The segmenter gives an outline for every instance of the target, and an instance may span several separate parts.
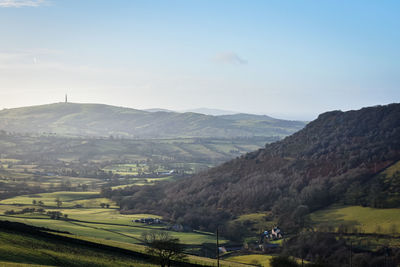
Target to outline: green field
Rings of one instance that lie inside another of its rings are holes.
[[[0,266],[12,267],[39,266],[133,266],[137,267],[152,266],[159,266],[150,262],[146,262],[140,259],[136,259],[129,255],[109,251],[102,249],[98,249],[70,243],[51,238],[38,236],[31,234],[26,234],[22,235],[17,232],[6,230],[0,230]],[[112,247],[115,247],[142,253],[145,253],[145,247],[139,245],[123,243],[107,240],[61,234],[64,236],[75,238]],[[215,266],[217,260],[189,255],[188,254],[187,261],[206,266]],[[249,265],[224,260],[220,260],[220,267],[244,267]]]
[[[258,232],[270,229],[276,224],[276,222],[271,220],[268,218],[269,212],[265,212],[263,213],[257,213],[245,214],[240,216],[236,219],[233,221],[247,224],[251,224],[253,229],[258,229],[257,233]]]
[[[97,198],[97,202],[102,200],[99,200],[99,196],[100,196],[98,192],[55,192],[53,193],[46,193],[29,195],[19,196],[3,200],[0,201],[0,204],[32,205],[33,200],[42,201],[46,207],[50,206],[55,207],[57,206],[56,202],[55,202],[58,197],[62,202],[62,207],[72,207],[77,204],[84,204],[93,203],[89,205],[94,205],[95,201],[93,199]],[[109,200],[103,199],[103,201],[109,202]]]
[[[145,246],[137,244],[131,243],[120,242],[111,240],[106,240],[93,237],[81,236],[72,235],[66,234],[60,234],[60,235],[84,240],[96,243],[100,243],[106,245],[114,247],[126,249],[138,252],[145,253]],[[194,263],[199,264],[206,266],[216,266],[216,259],[201,257],[193,255],[187,255],[187,259],[190,263]],[[229,260],[220,259],[220,267],[245,267],[250,265],[238,262],[234,262]]]
[[[109,172],[115,173],[121,175],[137,175],[143,173],[149,173],[149,166],[145,164],[114,164],[103,168],[104,171]]]
[[[5,267],[37,267],[42,266],[40,267],[47,266],[49,265],[44,265],[30,264],[18,263],[10,262],[0,261],[0,266]]]
[[[235,262],[247,264],[258,265],[256,266],[270,267],[270,259],[274,258],[273,257],[272,255],[254,254],[250,255],[247,255],[233,256],[225,258],[225,260]]]
[[[79,222],[68,220],[54,220],[38,216],[0,216],[0,219],[19,222],[35,226],[48,228],[61,231],[66,231],[76,235],[92,237],[129,243],[142,243],[141,236],[143,232],[160,229],[160,226],[132,225],[114,225],[114,223],[103,223],[92,220],[91,221]],[[180,239],[183,244],[190,245],[200,245],[204,243],[215,243],[215,238],[213,235],[201,234],[194,232],[178,232],[170,231],[171,235]],[[220,240],[222,245],[227,240]]]
[[[155,183],[163,181],[169,181],[173,179],[173,176],[165,176],[167,177],[151,178],[135,178],[127,179],[128,184],[120,185],[110,187],[114,190],[117,189],[121,189],[132,186],[133,186],[154,185]]]
[[[25,223],[31,225],[69,232],[76,235],[100,238],[107,240],[111,240],[129,243],[142,243],[140,239],[143,232],[154,230],[167,229],[168,225],[149,225],[132,222],[136,219],[151,217],[154,218],[161,218],[159,216],[148,214],[140,214],[126,215],[120,214],[114,202],[104,198],[99,198],[98,192],[55,192],[53,193],[48,193],[20,196],[0,201],[0,213],[10,210],[19,211],[25,208],[40,207],[32,204],[32,200],[43,200],[46,211],[59,211],[63,214],[67,214],[68,219],[57,220],[51,219],[47,214],[30,213],[11,215],[1,215],[0,219]],[[172,235],[180,239],[182,243],[189,245],[200,245],[204,243],[215,243],[215,236],[209,233],[191,232],[181,232],[169,231]],[[63,202],[60,208],[57,208],[55,200],[58,198]],[[101,208],[100,203],[106,203],[110,204],[110,208]],[[83,208],[74,208],[78,203]],[[220,240],[221,244],[228,241]]]
[[[383,170],[383,174],[387,175],[387,177],[393,177],[396,172],[400,172],[400,161],[398,161],[398,162],[392,165],[384,171]]]
[[[276,221],[271,217],[269,212],[262,212],[258,213],[245,214],[240,216],[234,219],[229,222],[229,226],[238,229],[240,229],[241,233],[239,233],[243,236],[246,243],[250,243],[257,242],[259,238],[260,233],[266,230],[270,230],[274,226],[276,225]]]
[[[394,209],[379,209],[367,207],[355,206],[332,206],[332,207],[315,212],[310,215],[310,219],[316,226],[337,231],[340,226],[347,228],[350,233],[355,230],[358,232],[365,233],[392,234],[398,235],[400,231],[400,209],[392,208]]]
[[[21,233],[7,230],[0,230],[0,266],[25,266],[26,263],[30,266],[138,266],[142,267],[149,266],[158,266],[145,261],[135,259],[130,256],[101,249],[92,248],[76,244],[71,244],[65,241],[25,233],[22,236]]]

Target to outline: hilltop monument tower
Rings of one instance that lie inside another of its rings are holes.
[[[65,103],[67,103],[68,102],[67,95],[66,93],[65,95]]]

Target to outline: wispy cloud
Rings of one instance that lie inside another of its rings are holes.
[[[240,57],[240,56],[233,52],[224,52],[216,55],[214,59],[215,61],[227,64],[241,64],[241,65],[249,63],[244,59]]]
[[[3,8],[11,8],[30,7],[37,7],[46,3],[46,1],[44,0],[0,0],[0,7]]]

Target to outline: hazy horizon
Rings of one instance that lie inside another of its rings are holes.
[[[67,92],[70,102],[97,103],[140,109],[157,108],[175,110],[207,108],[266,115],[284,119],[311,120],[321,113],[332,110],[353,110],[367,106],[382,105],[400,101],[400,62],[399,3],[395,1],[376,2],[372,1],[326,1],[322,2],[298,1],[116,1],[0,0],[0,23],[7,26],[0,29],[2,40],[0,44],[0,109],[61,102]]]

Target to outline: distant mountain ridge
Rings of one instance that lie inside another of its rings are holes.
[[[206,115],[218,116],[225,115],[229,115],[241,113],[239,112],[231,111],[218,109],[206,108],[197,108],[195,109],[191,109],[180,111],[181,112],[185,113],[187,112],[198,113]]]
[[[134,188],[123,193],[126,197],[120,200],[122,210],[137,212],[155,212],[169,217],[173,220],[181,220],[197,228],[214,229],[216,221],[223,222],[235,215],[265,211],[271,211],[282,218],[286,218],[285,223],[292,223],[297,214],[324,208],[334,203],[380,207],[400,207],[400,171],[391,171],[390,175],[383,172],[387,167],[392,166],[400,161],[400,103],[384,106],[377,106],[349,112],[333,111],[322,114],[303,129],[280,141],[267,145],[262,149],[250,153],[187,179],[172,183],[165,187],[161,185],[153,187]]]
[[[175,111],[166,109],[158,108],[152,108],[148,109],[144,109],[143,111],[152,112],[177,112]]]
[[[247,119],[231,117],[206,115],[197,113],[186,113],[168,112],[161,110],[155,110],[147,111],[101,104],[56,103],[45,105],[0,110],[0,130],[14,132],[45,133],[55,133],[60,135],[77,136],[100,136],[104,137],[113,136],[132,138],[165,138],[188,137],[210,137],[223,138],[265,136],[263,137],[278,136],[283,137],[293,133],[304,127],[305,122],[280,120],[267,117],[259,117],[253,114],[253,119]]]

